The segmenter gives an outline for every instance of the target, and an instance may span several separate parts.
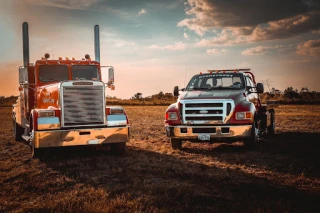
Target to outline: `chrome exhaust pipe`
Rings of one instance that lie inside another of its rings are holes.
[[[99,29],[99,25],[95,25],[94,28],[94,47],[95,57],[95,61],[100,62],[100,42]]]
[[[24,67],[27,67],[30,61],[29,46],[29,38],[28,27],[28,23],[26,22],[24,22],[22,26],[23,45],[23,63]]]

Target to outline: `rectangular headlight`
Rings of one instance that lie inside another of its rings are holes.
[[[110,114],[124,114],[124,109],[122,108],[111,108],[110,110]]]
[[[253,117],[251,112],[237,112],[236,115],[236,119],[239,120],[243,120],[252,119],[252,117]]]
[[[177,120],[178,118],[178,116],[176,112],[168,112],[168,120]]]
[[[53,110],[47,111],[49,110],[45,111],[39,111],[38,113],[38,117],[54,117],[55,116],[55,112]]]

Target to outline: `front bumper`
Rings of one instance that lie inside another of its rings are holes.
[[[130,126],[124,126],[122,127],[106,127],[86,129],[76,129],[41,131],[34,131],[34,144],[35,148],[49,147],[70,146],[86,145],[105,144],[128,142],[130,134]]]
[[[211,140],[220,139],[225,139],[229,138],[230,139],[235,139],[248,138],[252,135],[251,134],[252,125],[239,125],[217,126],[188,126],[181,125],[177,126],[166,126],[166,131],[167,137],[187,140],[198,140],[199,133],[200,134],[209,134],[211,139]]]

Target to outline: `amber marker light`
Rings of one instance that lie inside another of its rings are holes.
[[[245,115],[246,120],[247,119],[251,119],[252,117],[252,113],[250,112],[246,112]]]

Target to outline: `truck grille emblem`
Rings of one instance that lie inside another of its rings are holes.
[[[207,114],[209,112],[206,110],[202,110],[198,112],[202,114]]]

